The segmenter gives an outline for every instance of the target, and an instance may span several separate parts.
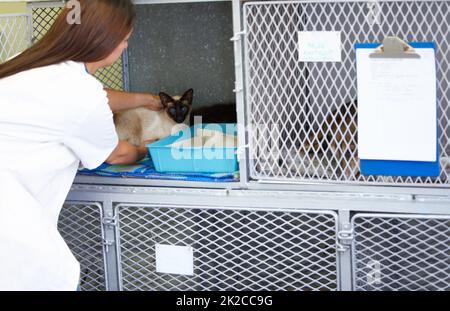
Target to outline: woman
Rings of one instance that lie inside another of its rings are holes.
[[[57,231],[57,223],[59,214],[80,163],[86,168],[93,169],[105,161],[112,164],[132,163],[143,157],[147,151],[118,140],[113,123],[112,111],[140,106],[158,110],[160,105],[159,98],[150,94],[130,94],[114,91],[105,91],[100,83],[91,75],[98,69],[114,63],[121,55],[132,32],[135,13],[131,0],[79,0],[81,7],[81,24],[69,23],[70,8],[65,8],[45,37],[29,49],[10,61],[0,65],[0,290],[76,290],[81,270],[78,263]]]

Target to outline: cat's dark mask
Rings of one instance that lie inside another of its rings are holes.
[[[178,123],[183,123],[188,116],[191,110],[193,98],[193,89],[190,89],[184,93],[179,99],[174,98],[163,92],[160,92],[159,95],[162,104],[168,116],[173,120]]]

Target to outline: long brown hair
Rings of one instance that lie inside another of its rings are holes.
[[[7,77],[26,70],[55,64],[70,60],[78,62],[94,62],[102,60],[109,56],[119,44],[123,41],[133,28],[135,17],[135,11],[131,0],[77,0],[80,4],[81,19],[79,24],[67,22],[73,13],[72,8],[65,7],[45,36],[31,47],[13,59],[0,65],[0,79]]]

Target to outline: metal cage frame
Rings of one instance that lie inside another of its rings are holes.
[[[15,14],[0,14],[0,61],[4,61],[14,56],[19,53],[24,49],[28,47],[32,35],[30,30],[31,28],[31,16],[27,13],[17,13]],[[12,39],[13,33],[13,28],[19,24],[18,35],[22,37],[17,39],[17,34]],[[23,33],[22,28],[25,28]]]
[[[74,255],[80,263],[80,289],[84,291],[101,291],[109,288],[108,284],[107,265],[104,248],[104,242],[105,238],[104,231],[104,217],[102,204],[93,202],[66,201],[61,211],[58,222],[58,230],[70,248]]]
[[[394,218],[415,218],[420,219],[433,217],[448,219],[450,212],[450,198],[448,186],[426,187],[420,184],[394,185],[390,183],[372,185],[337,183],[330,181],[319,183],[312,181],[251,179],[249,144],[251,138],[246,131],[240,130],[238,134],[240,143],[240,182],[224,184],[138,180],[124,180],[100,177],[78,177],[68,197],[67,205],[76,202],[81,204],[101,206],[101,219],[99,223],[102,236],[105,281],[107,290],[121,290],[120,243],[119,221],[114,209],[121,204],[159,208],[160,206],[208,210],[208,209],[250,211],[270,210],[280,212],[302,211],[313,214],[323,210],[337,215],[336,223],[338,288],[342,290],[358,289],[354,277],[355,252],[352,248],[355,241],[355,234],[353,222],[359,216],[366,214]],[[234,45],[235,57],[237,114],[239,124],[248,124],[250,116],[248,103],[244,100],[248,94],[248,86],[245,82],[248,78],[244,55],[245,31],[242,11],[243,3],[239,0],[232,0],[233,26],[235,34],[232,39]],[[141,4],[184,2],[183,0],[137,0]],[[311,3],[320,2],[339,3],[359,2],[343,0],[330,1],[295,1],[295,3]],[[127,80],[126,55],[124,55],[123,68],[125,90],[128,89]],[[30,3],[30,7],[45,7],[48,2]],[[49,2],[53,5],[61,5],[61,2]],[[419,2],[432,2],[437,0],[422,0]],[[264,1],[260,3],[283,3]],[[277,134],[269,132],[268,137]],[[29,13],[30,23],[31,30],[31,13]],[[450,2],[447,0],[438,0],[442,2]],[[398,0],[388,2],[403,2]]]
[[[180,209],[188,212],[192,210],[203,211],[224,211],[253,213],[257,211],[275,212],[280,214],[292,212],[297,213],[305,212],[311,214],[326,212],[337,215],[335,235],[339,290],[360,289],[355,287],[354,273],[355,253],[352,249],[352,245],[359,236],[352,223],[359,215],[384,215],[391,218],[406,217],[422,219],[427,217],[448,219],[450,215],[450,198],[436,198],[418,197],[414,200],[408,195],[387,195],[309,192],[238,190],[137,187],[81,185],[74,185],[67,199],[72,201],[97,202],[103,207],[104,253],[107,262],[108,290],[150,290],[152,283],[145,279],[156,272],[147,272],[153,268],[151,261],[153,255],[148,251],[154,244],[145,235],[148,229],[153,226],[155,222],[140,216],[141,212],[159,215],[159,210],[166,208]],[[138,256],[132,249],[144,246],[145,260],[128,261],[127,277],[129,282],[130,273],[142,276],[143,270],[145,276],[135,283],[142,287],[123,286],[121,240],[120,226],[127,226],[131,224],[132,231],[128,230],[128,235],[139,239],[139,244],[128,244],[131,240],[126,237],[127,251]],[[177,219],[182,225],[174,226],[166,215],[156,218],[159,227],[156,231],[163,232],[168,239],[175,239],[186,236],[186,232],[195,236],[195,232],[185,226],[180,233],[173,233],[174,228],[183,227],[183,217]],[[122,220],[117,210],[121,206],[132,206],[134,211],[140,211],[133,217],[136,221],[132,224],[128,222],[121,224]],[[440,243],[449,243],[450,239],[448,232],[450,226],[447,225],[429,233],[428,238],[432,240],[437,236],[446,237],[447,241]],[[177,276],[162,275],[163,279],[178,280]],[[166,290],[175,289],[183,283],[175,283],[172,289],[165,282]],[[163,244],[183,245],[184,238],[180,238],[178,244],[163,242]],[[130,266],[130,261],[137,266],[136,271]],[[446,275],[443,269],[439,275]],[[445,284],[445,277],[440,282]],[[406,249],[412,245],[405,244]],[[439,258],[442,262],[442,251]],[[199,270],[199,274],[205,273]]]
[[[445,25],[449,2],[445,0],[405,1],[322,1],[301,0],[297,1],[276,1],[246,2],[243,7],[245,51],[246,105],[249,120],[247,124],[251,130],[249,139],[245,142],[249,145],[249,170],[251,179],[266,182],[326,184],[330,187],[337,186],[342,189],[346,186],[384,186],[436,188],[448,188],[450,184],[450,170],[445,159],[449,159],[450,145],[448,134],[450,129],[449,92],[446,83],[449,75],[447,50],[443,50],[448,43],[448,24],[443,31],[438,25]],[[356,97],[356,76],[353,43],[380,41],[392,32],[413,41],[430,40],[440,38],[444,47],[437,47],[438,92],[441,156],[445,165],[438,179],[421,178],[357,175],[357,150],[349,149],[351,144],[357,146],[356,135],[356,116],[352,111],[355,103],[351,100],[347,108],[345,101]],[[306,63],[297,61],[297,47],[299,43],[295,34],[298,30],[340,30],[343,40],[342,63]],[[371,13],[365,11],[371,3],[379,6],[371,28],[367,16]],[[422,18],[432,19],[433,27],[424,29],[429,21]],[[338,77],[342,84],[337,83],[332,77]],[[289,153],[295,149],[295,157]],[[408,19],[409,25],[402,18]],[[336,97],[340,104],[335,103]],[[282,170],[285,165],[290,167]]]
[[[337,234],[338,230],[337,214],[331,211],[291,209],[271,209],[216,207],[179,205],[131,204],[121,203],[115,206],[117,254],[119,265],[120,290],[287,290],[297,290],[301,289],[314,290],[340,290],[340,278]],[[170,243],[170,245],[196,245],[194,252],[194,277],[154,273],[155,263],[153,246],[160,243]],[[276,236],[275,231],[282,231],[291,239],[273,242],[281,237]],[[321,241],[317,237],[325,235],[324,231],[334,231],[334,238],[327,236],[327,240]],[[320,255],[312,251],[319,248],[328,253],[326,257],[319,259]],[[304,221],[301,228],[291,227],[293,220]],[[276,227],[272,222],[282,222],[287,228]],[[334,226],[321,223],[322,218],[327,218],[326,223],[333,222]],[[135,258],[130,266],[128,255]],[[271,247],[282,250],[270,251]],[[132,220],[137,214],[143,216]],[[123,212],[131,209],[135,210],[129,213]],[[293,231],[299,231],[296,237]],[[301,273],[294,270],[301,269]]]
[[[128,180],[118,180],[114,178],[78,176],[76,182],[83,183],[138,185],[158,186],[162,183],[168,186],[183,187],[234,188],[262,189],[269,190],[274,189],[335,191],[358,192],[429,194],[445,194],[450,184],[446,182],[433,184],[428,177],[426,182],[392,182],[395,178],[388,177],[379,179],[372,179],[368,182],[354,181],[346,179],[330,178],[323,180],[307,177],[299,178],[273,177],[265,178],[255,173],[254,169],[252,152],[254,137],[245,130],[240,129],[238,134],[240,143],[240,182],[223,184],[170,181]],[[308,0],[247,2],[243,4],[237,0],[233,0],[233,19],[235,35],[232,39],[235,46],[235,58],[237,111],[239,124],[250,125],[252,116],[249,86],[250,68],[253,68],[248,64],[249,46],[248,42],[249,30],[245,18],[249,7],[256,4],[262,6],[302,5],[317,6],[322,5],[330,11],[330,5],[349,5],[357,3],[368,3],[359,0],[313,1]],[[118,88],[129,89],[127,63],[127,54],[123,54],[121,67],[122,75],[121,86],[117,86],[115,70],[98,73],[101,79],[109,81]],[[33,10],[41,10],[45,8],[54,8],[63,6],[62,2],[30,2],[29,7],[29,15],[33,17]],[[402,3],[447,4],[449,0],[385,0],[376,3],[393,3],[397,6]],[[441,127],[441,153],[445,159],[450,142],[444,142],[449,126]],[[269,145],[271,140],[280,135],[280,131],[263,130],[259,132]],[[274,155],[283,151],[281,146],[272,145],[267,151],[273,151]],[[292,168],[314,168],[314,165],[300,162]],[[168,1],[137,1],[138,4],[164,3]],[[338,155],[334,154],[328,164],[328,168],[332,167],[331,162],[336,161]],[[445,108],[446,103],[442,103],[444,111],[443,119],[450,108]],[[285,155],[286,161],[298,161],[287,155]],[[443,101],[445,102],[448,90],[444,89]],[[441,17],[447,16],[448,12],[439,12]],[[443,77],[444,82],[448,73],[447,67]],[[318,160],[318,154],[313,155],[314,161]],[[311,123],[320,124],[320,118]],[[278,164],[270,160],[276,169]],[[319,111],[319,115],[325,117],[324,113]],[[265,148],[264,144],[256,148]],[[30,19],[30,26],[34,27],[32,22]],[[450,120],[442,121],[450,124]],[[316,13],[316,17],[323,16]],[[393,15],[394,19],[399,17]],[[338,20],[333,22],[339,24]],[[382,181],[390,180],[391,182]],[[177,2],[185,2],[181,0]]]

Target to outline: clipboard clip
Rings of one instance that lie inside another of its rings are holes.
[[[387,37],[383,40],[383,44],[378,47],[375,52],[370,54],[368,58],[420,58],[420,55],[416,53],[414,49],[404,41],[397,37]]]

